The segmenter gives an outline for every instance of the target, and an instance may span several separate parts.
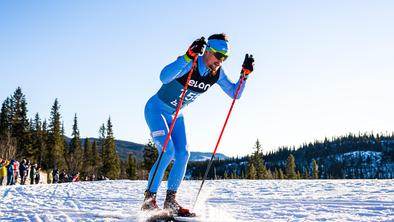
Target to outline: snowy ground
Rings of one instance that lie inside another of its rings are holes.
[[[206,182],[195,211],[202,216],[202,221],[362,221],[394,221],[394,180],[301,180],[295,181],[275,180],[252,181],[248,180],[222,180]],[[142,221],[139,211],[146,181],[132,181],[124,180],[118,181],[83,182],[51,185],[4,186],[0,188],[0,221]],[[190,207],[194,200],[200,181],[184,181],[179,192],[179,201]],[[163,182],[159,195],[158,201],[162,205],[165,187]]]

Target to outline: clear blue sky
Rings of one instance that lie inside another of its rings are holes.
[[[224,64],[231,80],[237,80],[245,52],[252,53],[256,59],[255,70],[248,81],[242,99],[236,102],[233,112],[218,151],[228,155],[244,155],[252,152],[254,143],[258,137],[266,151],[285,145],[295,145],[353,132],[394,132],[394,27],[394,1],[289,1],[125,1],[0,1],[0,102],[20,86],[27,97],[30,118],[38,111],[42,118],[49,118],[49,112],[55,98],[59,98],[66,134],[70,137],[74,114],[78,115],[81,137],[96,137],[100,125],[111,116],[116,138],[145,144],[150,137],[143,113],[145,102],[160,88],[159,74],[162,68],[184,52],[194,39],[216,33],[224,32],[228,34],[231,46],[231,56]],[[217,86],[212,88],[184,110],[190,149],[197,151],[212,151],[232,100]]]

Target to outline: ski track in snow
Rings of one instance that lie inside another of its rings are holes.
[[[201,221],[325,221],[394,221],[394,180],[262,180],[258,181],[250,180],[220,180],[206,182],[196,205],[195,211],[201,216]],[[0,221],[35,221],[39,222],[68,221],[143,221],[146,216],[139,211],[142,202],[146,181],[138,181],[121,180],[117,181],[105,181],[70,183],[45,185],[7,186],[0,187],[1,206],[0,211]],[[187,207],[192,207],[201,181],[184,181],[178,193],[178,201]],[[159,205],[163,204],[166,186],[166,182],[163,182],[158,194],[158,201]]]

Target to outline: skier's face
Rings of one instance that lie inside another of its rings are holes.
[[[215,72],[219,69],[222,64],[224,60],[215,56],[214,52],[209,51],[205,51],[204,57],[204,61],[206,65],[211,71]]]

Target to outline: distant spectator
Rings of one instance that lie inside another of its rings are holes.
[[[80,180],[80,173],[79,172],[75,174],[72,178],[72,182],[79,182]]]
[[[18,161],[15,160],[14,165],[14,177],[13,184],[11,185],[15,185],[17,182],[19,175],[19,165],[20,165]]]
[[[28,169],[27,162],[24,158],[20,164],[19,169],[19,171],[21,180],[20,183],[21,185],[25,185],[26,180],[28,173],[27,175]]]
[[[11,160],[7,167],[7,185],[13,185],[14,183],[14,170],[15,172],[14,167],[15,167],[14,164],[15,160]]]
[[[27,171],[26,176],[27,174],[26,179],[29,177],[30,173],[31,164],[30,160],[26,160],[26,165]]]
[[[37,164],[35,164],[31,166],[30,171],[30,184],[34,184],[35,183],[35,179],[37,170]]]
[[[3,181],[4,179],[7,175],[7,167],[9,163],[9,162],[4,159],[1,159],[0,166],[0,186],[4,185],[3,184]]]
[[[36,164],[35,163],[36,169],[36,174],[34,180],[35,178],[35,184],[39,184],[40,180],[40,167]]]
[[[59,176],[59,182],[62,183],[67,182],[65,181],[66,175],[65,170],[62,170],[62,171]]]
[[[59,173],[58,169],[55,168],[53,171],[53,183],[59,183]]]
[[[72,176],[67,173],[65,173],[64,178],[64,182],[71,182]]]
[[[48,184],[52,184],[53,182],[53,170],[48,170],[47,173],[47,182]]]

